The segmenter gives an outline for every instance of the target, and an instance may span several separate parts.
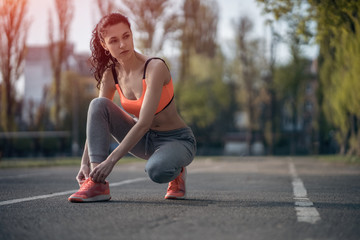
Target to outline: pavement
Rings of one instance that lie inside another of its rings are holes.
[[[240,239],[360,239],[360,165],[323,162],[309,157],[220,157],[196,159],[188,168],[187,189],[187,200],[164,200],[167,184],[156,184],[149,179],[144,171],[145,162],[139,162],[117,165],[109,177],[112,198],[110,202],[92,203],[69,203],[66,198],[78,189],[75,179],[79,167],[64,167],[17,169],[0,169],[0,239],[8,240],[15,239],[74,239],[79,240],[106,239],[208,239],[231,240]]]

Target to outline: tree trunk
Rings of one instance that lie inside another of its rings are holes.
[[[360,157],[360,129],[359,131],[360,123],[360,118],[358,118],[357,121],[357,142],[356,155]]]
[[[296,153],[296,141],[297,123],[297,113],[295,104],[294,103],[292,104],[293,110],[293,124],[292,122],[293,127],[291,132],[290,149],[290,155],[295,155]]]
[[[2,105],[1,122],[2,130],[6,132],[14,130],[13,128],[14,124],[14,111],[13,113],[14,105],[14,99],[12,96],[13,92],[11,83],[10,74],[10,73],[6,73],[2,84]],[[8,69],[9,72],[12,70]]]
[[[55,72],[55,127],[56,129],[60,129],[60,125],[59,127],[60,121],[60,89],[61,81],[60,83],[61,74],[60,69],[56,69]]]

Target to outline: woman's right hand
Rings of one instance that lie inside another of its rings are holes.
[[[89,178],[90,168],[90,166],[82,164],[78,173],[76,177],[77,182],[78,180],[79,186],[81,186],[84,181],[88,178]]]

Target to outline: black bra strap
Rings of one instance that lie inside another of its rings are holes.
[[[143,78],[144,79],[145,79],[146,71],[148,63],[153,59],[158,59],[164,62],[164,63],[168,69],[170,71],[166,63],[162,58],[154,57],[155,58],[150,58],[146,61],[144,69]],[[118,83],[117,73],[115,68],[115,64],[113,64],[112,67],[112,72],[115,84],[119,84]]]
[[[164,63],[168,69],[170,71],[166,63],[162,58],[154,57],[152,58],[150,58],[146,61],[144,69],[143,78],[144,79],[145,79],[146,71],[148,63],[153,59],[158,59],[164,62]]]
[[[174,99],[174,94],[171,99],[167,105],[161,110],[154,115],[157,115],[158,114],[167,108],[171,103]]]
[[[112,67],[112,72],[115,84],[119,84],[118,83],[117,73],[115,68],[115,64],[113,64]]]

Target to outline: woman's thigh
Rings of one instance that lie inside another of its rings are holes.
[[[108,150],[111,136],[119,143],[123,141],[123,140],[130,130],[136,123],[136,122],[131,116],[110,100],[106,98],[97,98],[92,101],[89,108],[87,127],[87,136],[90,149],[90,154],[95,155],[104,155]],[[130,153],[140,158],[148,159],[152,152],[147,153],[147,140],[146,135],[130,150]]]

